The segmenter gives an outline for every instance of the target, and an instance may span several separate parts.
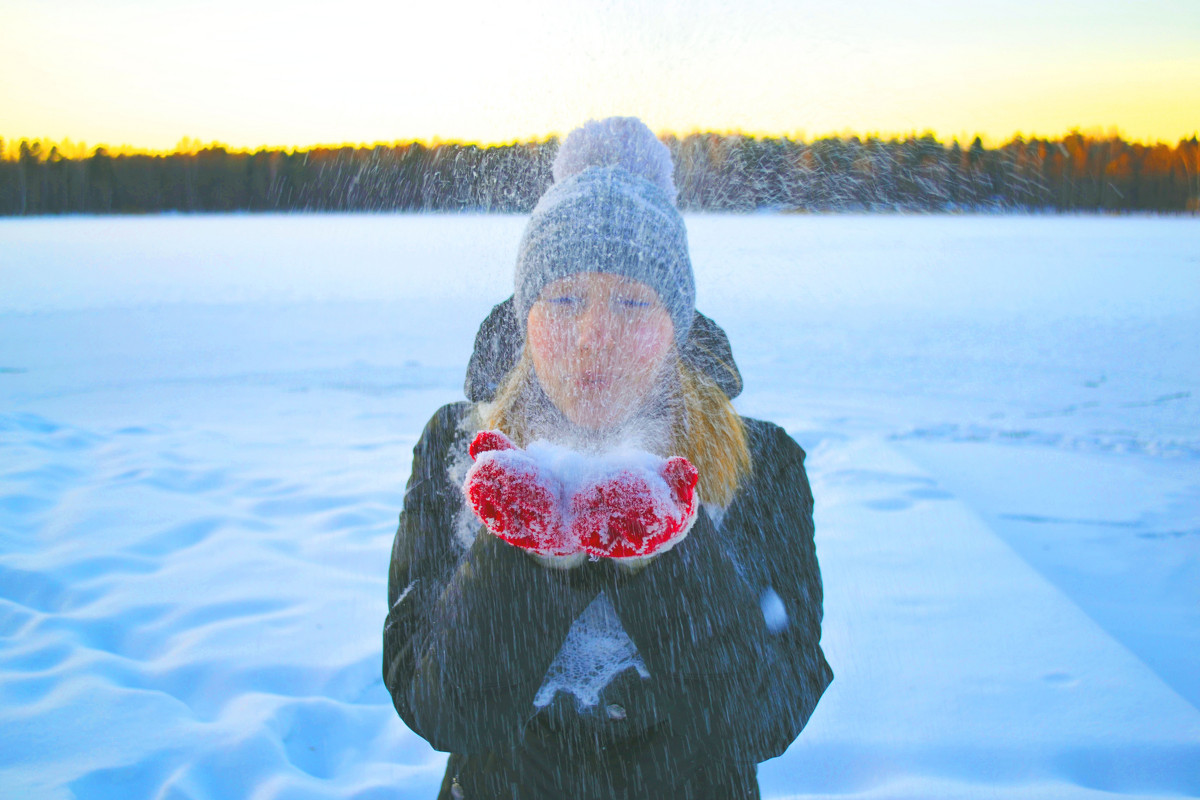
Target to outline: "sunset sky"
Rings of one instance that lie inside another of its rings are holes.
[[[812,136],[846,131],[887,134],[931,130],[943,138],[1005,140],[1016,133],[1058,136],[1072,128],[1119,130],[1133,140],[1175,142],[1200,130],[1200,0],[1013,0],[1009,2],[822,2],[757,0],[694,0],[690,2],[522,0],[488,3],[331,2],[232,0],[0,0],[0,137],[66,139],[167,151],[185,137],[244,148],[427,139],[497,142],[539,137],[567,130],[590,117],[633,113],[658,131],[727,130]]]

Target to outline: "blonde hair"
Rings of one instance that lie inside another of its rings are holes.
[[[677,396],[671,406],[674,412],[670,425],[670,452],[659,454],[665,456],[682,455],[695,465],[699,474],[698,495],[701,501],[724,507],[731,502],[742,480],[752,468],[744,423],[725,393],[711,377],[676,356]],[[480,420],[485,429],[500,429],[519,446],[526,447],[530,435],[533,409],[529,408],[527,389],[536,378],[531,357],[526,349],[516,364],[501,382],[493,401],[480,407]]]

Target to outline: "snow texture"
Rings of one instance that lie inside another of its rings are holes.
[[[760,604],[767,629],[773,633],[779,633],[787,627],[789,619],[783,601],[771,586],[763,591],[760,600]]]
[[[650,674],[607,597],[602,591],[573,624],[557,656],[550,666],[534,701],[536,707],[546,707],[559,692],[572,695],[581,709],[598,705],[601,690],[626,669],[635,668],[642,678],[649,678]]]
[[[0,220],[0,796],[48,798],[433,798],[446,760],[401,724],[379,676],[387,562],[415,441],[435,408],[458,397],[477,324],[509,292],[523,217],[233,215]],[[1200,297],[1197,221],[1183,217],[689,216],[700,309],[726,328],[746,384],[739,410],[783,425],[807,450],[825,595],[824,647],[837,676],[796,744],[759,768],[764,798],[1162,798],[1200,795]],[[599,637],[577,652],[625,652]]]

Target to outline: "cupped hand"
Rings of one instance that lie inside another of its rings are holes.
[[[547,556],[568,555],[579,551],[578,545],[569,541],[562,517],[561,483],[499,431],[483,431],[476,436],[469,451],[475,462],[468,472],[463,488],[468,501],[477,516],[492,534],[516,546]]]
[[[583,486],[572,497],[570,512],[571,538],[579,541],[583,550],[593,557],[626,558],[644,557],[664,552],[682,540],[695,520],[698,471],[685,457],[674,457],[667,460],[657,474],[645,469],[625,469]]]
[[[688,459],[678,456],[662,461],[656,469],[645,463],[604,467],[578,485],[565,486],[553,472],[499,431],[482,431],[471,444],[469,452],[475,462],[467,474],[463,490],[473,510],[491,533],[514,545],[551,558],[585,553],[592,558],[641,559],[667,551],[686,536],[696,517],[698,472]]]

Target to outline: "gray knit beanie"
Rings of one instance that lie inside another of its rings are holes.
[[[538,201],[523,235],[516,264],[514,305],[523,329],[530,309],[547,283],[581,272],[611,273],[639,281],[656,290],[673,323],[676,343],[684,344],[694,316],[695,285],[683,220],[675,205],[676,192],[670,152],[639,119],[617,117],[590,122],[571,132],[559,149],[553,167],[554,183]]]

